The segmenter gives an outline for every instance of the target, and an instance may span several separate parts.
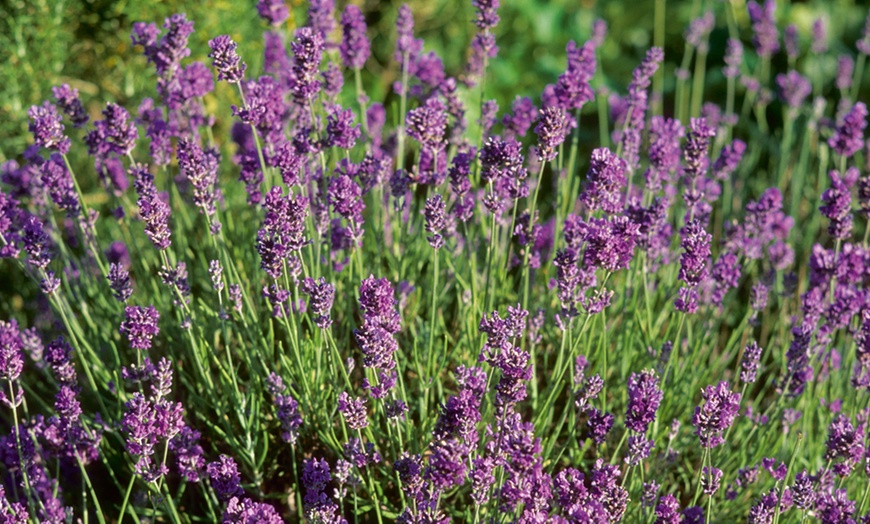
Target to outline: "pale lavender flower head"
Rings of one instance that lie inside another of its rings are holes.
[[[404,66],[405,57],[407,57],[409,67],[415,61],[423,46],[423,41],[419,39],[414,39],[414,23],[413,14],[410,8],[407,4],[402,4],[398,12],[397,25],[397,35],[395,61]]]
[[[73,126],[78,128],[83,126],[89,121],[89,117],[80,99],[78,89],[72,88],[67,84],[62,84],[64,85],[52,87],[52,92],[55,99],[63,112],[71,119]]]
[[[524,137],[534,121],[537,114],[537,109],[530,98],[517,96],[512,105],[512,113],[505,114],[502,119],[502,124],[504,128],[504,135],[505,139],[520,137]]]
[[[9,381],[13,381],[17,380],[23,369],[24,362],[23,355],[23,348],[24,346],[18,324],[15,320],[7,322],[5,321],[0,321],[0,378]],[[7,399],[4,393],[3,400],[15,401],[15,399]]]
[[[706,448],[714,448],[725,442],[722,435],[733,423],[739,411],[741,397],[740,393],[731,393],[728,382],[722,380],[717,386],[709,385],[702,392],[702,397],[705,401],[703,405],[695,408],[692,422],[696,429],[695,434],[699,437],[701,445]]]
[[[307,277],[302,282],[302,291],[309,296],[309,310],[314,315],[313,319],[316,325],[322,329],[328,328],[331,324],[330,311],[334,302],[335,287],[327,282],[325,278],[321,277],[317,280]]]
[[[45,101],[42,106],[33,105],[28,111],[29,121],[29,130],[33,134],[35,144],[50,150],[54,150],[62,154],[66,154],[69,150],[71,143],[70,139],[63,134],[64,126],[62,123],[62,117],[55,106],[48,101]]]
[[[790,60],[796,59],[800,53],[798,29],[793,23],[785,27],[783,39],[787,55]]]
[[[324,48],[324,40],[322,35],[308,27],[303,27],[297,31],[291,46],[295,59],[293,70],[295,81],[291,86],[291,91],[295,99],[301,103],[309,103],[321,89],[319,70]]]
[[[813,53],[822,54],[826,53],[828,49],[828,20],[824,17],[820,17],[813,22],[812,29],[812,42],[811,49]]]
[[[86,140],[89,146],[89,150],[92,155],[102,156],[110,152],[124,157],[131,152],[138,137],[138,131],[127,110],[119,105],[110,102],[102,112],[104,119],[94,123],[96,129],[88,133]]]
[[[535,148],[535,152],[538,158],[542,162],[549,162],[556,158],[558,151],[558,146],[564,142],[569,131],[569,125],[567,116],[562,108],[556,107],[546,107],[540,110],[538,122],[534,129],[538,137],[538,142]]]
[[[271,25],[275,27],[278,27],[284,23],[289,17],[289,10],[283,0],[259,0],[257,6],[258,15]]]
[[[762,349],[754,340],[746,346],[743,357],[741,361],[741,366],[742,370],[740,374],[740,380],[745,383],[755,383],[757,372],[759,368]]]
[[[587,102],[591,101],[594,97],[594,93],[590,85],[590,81],[595,74],[596,66],[595,45],[590,41],[579,47],[571,40],[566,46],[567,62],[566,71],[560,75],[555,88],[555,92],[560,107],[567,111],[579,109]]]
[[[864,130],[867,125],[867,119],[868,113],[867,108],[864,102],[857,102],[843,118],[841,123],[837,126],[834,133],[828,140],[828,145],[838,154],[849,158],[862,148],[864,140]]]
[[[132,294],[132,284],[128,270],[123,265],[115,263],[111,263],[107,277],[114,297],[121,302],[126,302]]]
[[[329,36],[335,28],[334,8],[335,10],[334,0],[311,0],[309,4],[307,27],[309,27],[322,38],[322,41],[326,42]]]
[[[81,206],[71,173],[67,169],[65,161],[59,154],[55,153],[46,161],[40,167],[42,185],[48,192],[51,199],[61,210],[65,211],[68,217],[77,217],[81,211]]]
[[[330,180],[328,188],[328,202],[333,206],[333,211],[348,220],[358,223],[362,223],[362,212],[365,206],[361,197],[363,192],[360,187],[351,177],[346,174],[341,174],[340,176],[334,177]]]
[[[749,15],[752,22],[753,36],[753,43],[759,56],[763,58],[769,58],[780,49],[779,34],[776,25],[775,15],[776,5],[775,0],[766,0],[763,6],[752,0],[747,5]]]
[[[796,111],[802,106],[807,96],[811,94],[812,90],[812,86],[808,79],[799,74],[797,71],[792,70],[785,74],[777,75],[776,81],[780,89],[780,93],[782,98],[790,110]]]
[[[710,244],[713,238],[704,228],[701,222],[697,219],[684,226],[681,230],[681,246],[684,251],[680,257],[681,268],[679,274],[679,278],[691,287],[695,287],[705,280],[708,274],[707,266],[711,253]]]
[[[356,398],[352,397],[343,391],[339,396],[338,401],[338,411],[342,414],[349,429],[354,430],[362,429],[368,426],[365,402],[367,401],[363,398]]]
[[[727,42],[726,51],[724,61],[726,65],[723,69],[723,73],[726,78],[736,78],[740,72],[740,66],[743,60],[743,44],[738,40],[729,38]]]
[[[643,436],[632,435],[628,437],[628,451],[624,462],[629,466],[637,466],[645,459],[649,457],[654,446],[654,441],[651,439],[647,439]]]
[[[658,378],[653,370],[645,370],[640,373],[631,373],[628,384],[628,403],[625,421],[625,426],[629,429],[642,434],[646,432],[650,424],[654,421],[656,412],[663,398],[663,393],[658,384]]]
[[[591,212],[601,210],[610,214],[618,214],[623,208],[623,189],[627,183],[626,173],[627,165],[625,161],[614,154],[607,148],[598,148],[593,150],[589,169],[587,173],[587,185],[585,190],[581,193],[580,198]]]
[[[370,43],[366,34],[367,28],[365,19],[360,9],[356,5],[348,4],[341,16],[341,21],[343,37],[339,49],[344,65],[351,69],[358,69],[363,67],[371,52],[370,47]]]
[[[828,232],[831,237],[840,240],[848,239],[851,234],[852,225],[851,194],[851,188],[856,182],[858,175],[858,170],[853,166],[848,169],[846,173],[842,175],[836,170],[830,171],[831,187],[824,191],[821,197],[822,204],[819,209],[823,216],[829,218]]]
[[[838,57],[837,69],[835,85],[838,89],[844,91],[850,89],[852,85],[852,79],[854,71],[855,63],[851,56],[845,54]]]
[[[736,170],[745,153],[747,147],[745,142],[739,139],[734,139],[731,143],[727,145],[721,150],[719,158],[715,161],[712,167],[713,176],[717,180],[723,181],[728,179],[732,173]]]
[[[693,47],[698,48],[706,45],[705,41],[714,27],[715,23],[715,18],[712,11],[707,11],[701,16],[691,21],[685,33],[685,39],[687,43]],[[706,51],[706,49],[701,50]]]
[[[856,47],[861,54],[866,55],[870,55],[870,12],[868,12],[862,32],[862,38],[856,42]]]
[[[141,306],[127,306],[125,309],[125,319],[121,324],[120,331],[126,334],[131,348],[141,350],[149,350],[152,345],[152,339],[158,335],[159,331],[158,325],[159,315],[158,311],[152,306],[145,307]]]
[[[218,73],[218,80],[222,80],[232,84],[238,83],[243,79],[246,68],[246,64],[242,62],[237,52],[237,43],[228,35],[219,35],[208,42],[211,51],[208,56],[213,59],[212,64]]]
[[[177,155],[180,172],[192,186],[193,202],[203,213],[209,216],[215,214],[215,202],[217,194],[218,165],[217,150],[204,151],[196,142],[183,137],[178,143]]]

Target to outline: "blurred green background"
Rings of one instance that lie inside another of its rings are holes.
[[[208,39],[226,32],[239,42],[239,50],[254,75],[260,71],[264,25],[256,14],[256,0],[190,0],[153,2],[98,0],[0,0],[0,152],[0,161],[18,156],[30,141],[26,113],[28,107],[50,97],[50,86],[67,83],[79,89],[89,111],[96,116],[107,100],[117,101],[134,111],[139,100],[154,93],[154,73],[141,54],[131,46],[129,36],[134,21],[152,21],[161,24],[166,15],[184,11],[195,23],[196,30],[190,41],[191,59],[206,60]],[[504,0],[499,13],[502,19],[497,31],[500,53],[491,66],[487,91],[505,111],[516,94],[537,97],[545,84],[553,82],[564,67],[564,46],[570,39],[585,40],[595,17],[606,19],[610,29],[601,60],[606,83],[621,91],[630,79],[630,73],[653,42],[654,0],[556,0],[552,1]],[[449,75],[459,73],[465,62],[468,43],[474,32],[472,2],[448,0],[410,0],[420,37],[425,38],[426,50],[436,50],[444,61]],[[805,47],[809,45],[811,22],[821,14],[829,19],[832,52],[854,52],[854,41],[859,37],[867,10],[867,2],[818,0],[810,2],[780,2],[777,11],[780,22],[797,23]],[[726,36],[722,0],[671,1],[667,1],[665,33],[666,79],[680,59],[684,49],[683,33],[689,21],[708,8],[717,13],[717,30],[711,35],[706,97],[721,100],[715,91],[723,85],[719,71]],[[391,60],[394,41],[394,22],[400,1],[357,2],[366,14],[374,51],[363,78],[374,97],[385,94],[395,77],[396,67]],[[306,20],[307,2],[288,0],[293,12],[285,29],[289,31]],[[732,0],[740,17],[741,36],[747,45],[751,38],[744,0]],[[834,57],[824,67],[836,68]],[[665,82],[665,97],[673,86]],[[346,2],[337,2],[337,9],[342,9]],[[208,101],[217,105],[220,96]],[[213,107],[219,115],[224,108]]]

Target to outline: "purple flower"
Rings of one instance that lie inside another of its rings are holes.
[[[45,101],[42,106],[31,106],[28,112],[29,120],[29,130],[33,134],[35,144],[44,148],[57,151],[62,154],[66,154],[69,150],[71,143],[70,139],[63,134],[64,126],[62,123],[62,118],[56,107],[48,101]]]
[[[715,26],[715,19],[712,11],[707,11],[701,16],[691,21],[685,33],[686,42],[693,47],[698,48],[706,45],[706,39]]]
[[[126,334],[130,344],[131,348],[141,350],[149,350],[152,344],[152,340],[159,332],[158,324],[159,314],[157,310],[152,306],[145,307],[141,306],[127,306],[125,309],[125,321],[121,323],[120,331]]]
[[[647,440],[645,437],[632,435],[628,437],[628,451],[624,462],[629,466],[637,466],[645,459],[649,457],[654,446],[654,440]]]
[[[775,0],[765,0],[763,7],[753,0],[747,4],[749,15],[752,22],[753,36],[753,43],[759,56],[768,59],[779,50],[779,34],[776,25],[775,14],[776,4]]]
[[[407,4],[402,4],[399,10],[396,25],[397,31],[396,50],[394,59],[404,68],[411,65],[416,62],[417,55],[421,52],[423,45],[423,41],[419,39],[414,39],[414,23],[413,14],[410,8]],[[408,71],[408,75],[413,74],[413,71]],[[405,85],[403,89],[408,88]]]
[[[741,361],[741,366],[742,370],[739,379],[745,383],[754,383],[756,379],[756,376],[762,351],[762,349],[754,340],[746,346],[743,357]]]
[[[843,176],[836,170],[830,171],[831,187],[824,191],[821,198],[823,205],[818,208],[824,216],[829,219],[828,232],[832,237],[838,240],[847,240],[851,234],[852,225],[851,202],[851,189],[858,177],[858,169],[852,166]]]
[[[607,213],[614,214],[619,213],[623,207],[623,189],[627,182],[626,173],[627,166],[626,162],[614,154],[607,148],[598,148],[593,150],[589,169],[586,176],[587,182],[586,188],[579,197],[591,212],[602,210]]]
[[[17,322],[14,320],[8,322],[4,321],[0,321],[0,378],[9,381],[16,381],[22,372],[24,362],[23,357],[23,343]],[[3,400],[7,400],[4,393]],[[13,402],[14,399],[7,399]]]
[[[710,385],[702,390],[702,397],[705,402],[703,406],[696,406],[692,421],[696,429],[695,433],[699,438],[702,446],[708,448],[716,447],[724,442],[722,435],[733,423],[739,411],[741,395],[730,391],[728,382],[722,381],[716,386]]]
[[[216,494],[220,500],[227,501],[233,497],[241,496],[243,493],[240,483],[241,479],[236,462],[230,457],[226,455],[220,455],[218,460],[208,464],[206,470]]]
[[[856,47],[861,54],[866,55],[870,55],[870,12],[868,12],[862,32],[862,38],[856,42]]]
[[[206,466],[205,460],[203,456],[203,448],[199,443],[201,436],[199,432],[192,429],[190,427],[184,426],[176,436],[169,442],[169,447],[175,454],[179,474],[189,482],[198,482],[201,478]]]
[[[814,506],[816,498],[816,494],[814,490],[814,484],[812,476],[805,470],[795,476],[794,483],[791,487],[792,497],[795,507],[802,510],[806,510],[810,509]]]
[[[289,17],[289,10],[283,0],[259,0],[257,6],[258,15],[274,27],[280,27]]]
[[[712,268],[712,274],[714,285],[711,299],[713,303],[721,308],[725,297],[729,289],[735,288],[739,285],[739,281],[741,274],[741,268],[737,255],[730,252],[723,252]]]
[[[856,502],[849,499],[847,489],[837,489],[830,492],[823,492],[816,501],[816,509],[817,515],[821,524],[850,524],[856,521],[852,518],[856,510]]]
[[[123,157],[128,155],[132,150],[138,137],[138,131],[127,110],[120,106],[110,102],[102,112],[105,119],[94,123],[96,129],[88,133],[86,140],[89,145],[89,153],[96,156],[105,156],[109,151]]]
[[[548,162],[553,160],[557,155],[558,146],[564,142],[569,131],[569,125],[567,117],[565,113],[561,108],[555,107],[546,107],[540,110],[538,122],[534,129],[538,137],[538,144],[534,151],[541,162]]]
[[[334,177],[329,181],[328,192],[328,202],[332,205],[333,211],[348,220],[357,223],[362,223],[362,212],[365,206],[361,197],[362,191],[359,185],[355,182],[346,173],[339,176]]]
[[[123,265],[115,263],[111,263],[107,277],[114,296],[119,302],[126,302],[132,294],[132,284],[128,270]]]
[[[284,441],[289,443],[295,446],[299,433],[299,429],[304,421],[298,411],[298,403],[293,397],[286,393],[286,388],[280,376],[273,372],[269,376],[267,382],[267,389],[274,398],[274,402],[276,409],[276,418],[281,422],[282,432],[281,436]]]
[[[45,270],[51,260],[50,247],[51,240],[45,230],[42,222],[35,216],[30,215],[25,218],[22,237],[23,247],[28,256],[28,262],[33,266],[40,270]]]
[[[659,498],[659,503],[655,508],[654,513],[656,517],[655,524],[679,524],[683,521],[681,520],[679,503],[672,493]]]
[[[170,207],[164,199],[166,194],[157,194],[153,182],[153,177],[149,174],[150,182],[144,182],[138,190],[140,195],[138,203],[140,215],[145,225],[144,229],[146,234],[158,250],[167,249],[171,243],[171,233],[169,226]]]
[[[728,38],[724,60],[726,65],[723,69],[723,73],[726,78],[735,78],[739,75],[743,57],[743,48],[742,44],[739,40]]]
[[[722,150],[719,157],[715,162],[712,168],[714,179],[722,181],[727,180],[730,176],[737,168],[744,155],[746,148],[746,143],[739,139],[734,139],[732,143],[725,146]]]
[[[812,86],[808,79],[799,74],[797,71],[792,70],[785,74],[777,75],[776,82],[780,89],[781,96],[790,110],[795,111],[799,109],[803,104],[807,96],[811,94],[812,90]]]
[[[850,157],[863,147],[864,135],[864,130],[867,125],[867,120],[868,112],[866,106],[863,102],[856,102],[849,111],[843,118],[828,141],[828,145],[841,156]]]
[[[334,0],[314,0],[309,3],[308,17],[307,26],[311,28],[324,42],[327,41],[329,36],[335,28],[334,9]]]
[[[342,41],[339,47],[339,51],[345,66],[352,69],[359,69],[363,67],[370,54],[370,43],[366,35],[367,28],[365,19],[360,9],[355,5],[349,4],[345,9],[341,17],[341,23],[343,36]]]
[[[283,265],[286,261],[291,271],[300,270],[295,254],[311,241],[305,237],[305,221],[309,211],[308,199],[300,195],[283,196],[283,189],[276,185],[267,193],[264,204],[266,212],[262,228],[258,231],[257,240],[257,250],[261,258],[261,268],[273,278],[277,279],[283,273]]]
[[[663,398],[663,393],[658,384],[658,378],[653,370],[644,370],[640,374],[632,373],[628,383],[628,404],[626,412],[625,426],[629,429],[642,434],[646,433],[650,423],[654,421],[656,412]]]
[[[428,149],[432,152],[442,151],[446,145],[445,137],[447,124],[447,118],[444,105],[439,99],[434,97],[428,99],[424,105],[408,112],[405,120],[408,135],[420,142],[423,147]]]
[[[681,229],[681,246],[684,251],[680,257],[681,268],[678,277],[690,287],[695,287],[705,280],[708,273],[707,266],[711,252],[710,247],[712,236],[704,228],[699,220],[694,220]]]
[[[395,365],[393,354],[399,347],[393,336],[400,331],[400,317],[396,308],[397,304],[392,286],[386,278],[377,279],[369,275],[360,286],[360,307],[363,318],[362,326],[354,332],[354,336],[364,355],[363,362],[364,367],[386,370],[394,369]]]
[[[89,121],[89,117],[79,97],[79,93],[77,89],[71,88],[68,84],[52,87],[52,92],[54,97],[61,109],[71,120],[74,127],[82,127]]]
[[[797,58],[800,53],[799,44],[799,38],[797,26],[791,24],[785,27],[783,38],[784,44],[788,58],[793,61]]]
[[[460,485],[464,482],[466,474],[466,467],[462,455],[462,446],[455,438],[434,442],[430,448],[431,454],[429,458],[429,465],[425,472],[424,477],[432,483],[438,490],[444,490]]]
[[[567,64],[566,71],[560,75],[555,88],[556,96],[559,101],[559,106],[566,111],[581,109],[585,103],[591,101],[594,97],[594,93],[590,85],[590,81],[594,77],[596,68],[595,47],[592,41],[587,42],[579,48],[572,40],[566,46]]]
[[[194,31],[193,22],[187,20],[185,14],[179,13],[166,18],[162,27],[168,31],[158,40],[158,30],[155,24],[149,24],[142,22],[134,23],[131,37],[133,45],[143,45],[144,53],[150,63],[154,63],[159,76],[163,79],[171,79],[177,70],[182,59],[190,55],[190,51],[188,47],[188,38]]]
[[[472,5],[476,10],[474,24],[481,30],[491,30],[499,23],[499,17],[496,12],[500,6],[499,0],[472,0]]]
[[[342,414],[349,429],[354,430],[362,429],[368,426],[368,423],[365,404],[366,400],[363,398],[356,398],[349,396],[347,392],[342,392],[338,398],[338,411]]]
[[[848,417],[839,413],[829,425],[826,446],[825,459],[829,461],[842,460],[831,467],[838,476],[845,477],[849,476],[853,468],[863,459],[865,452],[864,439],[863,435],[864,431],[863,424],[856,429]]]
[[[241,499],[237,497],[233,497],[228,500],[226,509],[223,515],[222,522],[226,524],[282,524],[285,522],[274,507],[267,503],[258,503],[246,497]]]
[[[591,218],[585,225],[583,237],[587,244],[583,257],[584,264],[588,267],[598,267],[610,271],[615,271],[628,268],[633,256],[639,231],[638,226],[625,216],[616,216],[610,219]]]
[[[855,61],[848,55],[842,55],[838,57],[837,67],[837,71],[835,79],[835,86],[842,91],[846,91],[850,89],[852,85],[852,78],[854,73]]]
[[[778,498],[776,493],[773,489],[762,497],[756,505],[752,506],[749,512],[747,522],[749,524],[772,524],[775,511],[778,504]]]
[[[683,196],[690,209],[689,216],[694,218],[694,211],[703,196],[702,186],[698,186],[706,174],[709,165],[708,150],[711,140],[715,135],[715,129],[707,125],[706,118],[691,118],[690,123],[690,129],[684,151],[684,158],[685,162],[684,175],[688,186]]]
[[[332,307],[335,293],[335,287],[327,282],[325,278],[321,277],[317,280],[307,277],[302,282],[302,291],[309,296],[309,309],[313,316],[313,320],[316,325],[322,329],[327,329],[331,324],[330,311]]]
[[[504,138],[508,139],[525,136],[534,121],[537,114],[537,109],[530,98],[517,96],[512,105],[512,113],[505,114],[502,119],[502,123],[504,130]]]
[[[441,195],[437,193],[426,200],[424,211],[425,223],[425,230],[433,236],[427,238],[431,246],[435,249],[440,249],[444,244],[443,236],[439,233],[446,227],[445,208],[445,202]]]
[[[819,17],[813,22],[812,29],[812,42],[811,49],[813,53],[820,54],[826,53],[828,49],[828,27],[827,19],[823,17]]]
[[[322,35],[309,27],[304,27],[296,31],[296,36],[291,46],[295,58],[293,69],[295,81],[291,86],[291,91],[295,99],[301,104],[308,104],[317,94],[321,88],[321,83],[318,78],[320,65],[324,48],[324,39]]]
[[[233,41],[229,35],[219,35],[208,42],[211,51],[208,56],[213,59],[212,65],[218,72],[218,80],[223,80],[233,84],[238,83],[243,79],[246,68],[246,64],[242,62],[236,50],[238,45]]]
[[[596,408],[591,408],[588,413],[587,425],[588,437],[592,439],[595,443],[600,445],[604,442],[614,423],[614,418],[613,414],[601,411]]]
[[[75,188],[75,184],[71,174],[67,169],[64,159],[58,154],[52,154],[51,157],[40,166],[43,186],[46,188],[51,199],[60,209],[65,211],[68,217],[77,217],[81,211],[81,205]]]
[[[338,105],[334,105],[330,110],[327,119],[326,134],[326,147],[336,146],[347,150],[352,149],[361,133],[359,124],[353,125],[354,115],[352,109],[343,109]]]
[[[207,217],[215,214],[215,198],[216,198],[219,162],[219,153],[215,148],[204,152],[200,146],[186,137],[178,141],[178,150],[177,154],[180,171],[193,188],[193,202]]]
[[[717,468],[704,466],[702,470],[701,483],[703,492],[709,496],[713,496],[718,491],[723,475],[723,471]]]

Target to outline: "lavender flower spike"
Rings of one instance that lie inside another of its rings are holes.
[[[842,122],[837,126],[834,133],[828,140],[828,145],[841,156],[850,157],[862,148],[864,141],[864,130],[867,125],[868,110],[864,102],[857,102],[843,118]]]
[[[705,402],[703,406],[696,406],[692,421],[696,429],[695,433],[699,438],[702,446],[708,448],[716,447],[725,442],[722,435],[733,423],[738,413],[740,406],[741,395],[730,391],[729,382],[723,381],[716,386],[711,385],[706,387],[702,392],[702,397]]]
[[[231,84],[235,84],[240,82],[244,76],[246,68],[246,64],[242,62],[236,51],[238,45],[227,35],[220,35],[209,41],[209,47],[212,49],[208,56],[213,59],[213,66],[218,72],[218,80],[224,80]]]
[[[30,120],[29,128],[34,137],[34,141],[38,146],[57,151],[65,155],[69,150],[71,143],[70,139],[63,134],[64,129],[61,116],[54,105],[47,101],[45,101],[42,106],[32,106],[28,111],[28,115]]]
[[[147,350],[151,348],[152,344],[152,339],[160,332],[157,324],[159,319],[159,312],[152,306],[145,307],[139,306],[129,306],[125,308],[125,320],[120,327],[120,331],[126,334],[132,348],[142,350]]]
[[[549,162],[556,158],[558,146],[563,143],[569,130],[567,117],[565,113],[561,108],[555,107],[548,107],[541,110],[538,123],[535,128],[535,132],[538,136],[538,144],[535,150],[538,157],[541,162]]]
[[[351,69],[359,69],[363,67],[371,52],[370,47],[370,43],[366,35],[367,29],[365,19],[360,9],[356,5],[348,4],[341,16],[341,23],[343,36],[342,41],[339,47],[339,51],[345,66]]]
[[[437,193],[430,198],[426,200],[424,211],[425,223],[425,230],[433,236],[427,238],[431,246],[436,250],[444,246],[444,241],[443,236],[439,233],[446,227],[445,208],[445,203],[442,196]]]

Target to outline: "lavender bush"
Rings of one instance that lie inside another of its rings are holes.
[[[79,90],[63,84],[27,112],[34,144],[0,169],[0,253],[4,277],[18,282],[26,303],[13,304],[0,324],[0,398],[2,405],[0,516],[3,522],[465,522],[870,523],[870,226],[870,140],[865,141],[867,103],[857,100],[870,47],[870,16],[860,41],[833,43],[823,17],[805,31],[781,16],[774,1],[720,4],[688,25],[682,58],[652,46],[624,84],[604,86],[606,22],[598,20],[566,48],[564,72],[534,93],[518,93],[509,108],[499,108],[486,86],[491,67],[515,35],[499,27],[499,0],[473,0],[475,31],[463,70],[450,71],[415,33],[415,13],[405,4],[396,13],[393,76],[376,77],[365,14],[353,4],[339,12],[331,0],[310,2],[305,25],[289,31],[290,9],[280,0],[260,0],[255,9],[265,29],[263,67],[249,67],[232,35],[213,35],[206,51],[188,47],[195,22],[182,14],[134,24],[130,42],[149,62],[156,95],[128,108],[107,100],[101,115],[87,113]],[[705,96],[707,69],[728,83],[724,101]],[[713,31],[729,34],[722,64],[709,57]],[[374,99],[366,89],[394,78],[386,100]]]

